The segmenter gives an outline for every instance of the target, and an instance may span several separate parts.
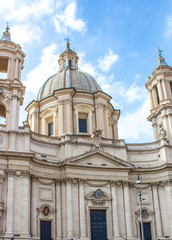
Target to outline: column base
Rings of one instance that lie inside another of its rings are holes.
[[[124,238],[122,237],[113,237],[112,240],[124,240]]]
[[[32,236],[31,239],[34,240],[40,240],[40,237],[36,236]]]
[[[124,239],[129,240],[137,240],[137,237],[124,237]]]
[[[55,240],[72,240],[70,239],[77,240],[89,240],[89,238],[87,237],[69,237],[71,238],[66,237],[64,238],[60,237],[56,237]],[[120,238],[120,240],[121,240],[121,239]]]

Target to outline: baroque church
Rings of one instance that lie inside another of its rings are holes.
[[[152,123],[155,141],[151,143],[141,144],[128,144],[118,137],[118,122],[120,115],[120,111],[115,109],[110,102],[111,97],[103,91],[94,78],[87,73],[78,69],[79,58],[76,52],[71,49],[68,40],[65,51],[58,57],[59,71],[52,76],[41,86],[36,99],[27,106],[28,117],[23,126],[19,126],[19,117],[20,107],[23,103],[25,88],[22,83],[21,76],[25,55],[20,46],[12,41],[8,26],[0,41],[0,73],[6,73],[6,79],[0,79],[0,117],[5,119],[5,124],[0,124],[0,240],[10,239],[33,240],[117,240],[136,240],[140,239],[151,240],[172,239],[172,68],[166,62],[159,50],[158,65],[147,80],[146,87],[149,92],[151,105],[150,114],[147,119]]]

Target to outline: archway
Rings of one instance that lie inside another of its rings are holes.
[[[1,103],[0,106],[0,124],[4,124],[2,125],[6,124],[6,109]]]

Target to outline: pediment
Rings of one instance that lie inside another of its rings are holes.
[[[116,157],[110,154],[103,151],[104,150],[96,149],[98,150],[94,150],[70,159],[68,159],[66,163],[74,165],[84,166],[95,167],[99,167],[116,168],[133,168],[134,166],[134,165]]]
[[[90,193],[85,196],[85,199],[93,201],[109,201],[111,200],[111,196],[105,192],[103,191],[99,188],[100,189],[98,189],[95,191]]]

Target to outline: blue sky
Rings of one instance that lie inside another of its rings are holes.
[[[91,74],[97,81],[105,92],[112,96],[112,103],[116,109],[121,109],[121,114],[118,127],[119,131],[119,137],[129,143],[149,142],[154,141],[152,128],[150,123],[145,118],[150,114],[149,97],[145,85],[148,76],[150,76],[157,65],[158,52],[157,47],[163,50],[162,56],[165,57],[167,64],[172,65],[172,46],[171,42],[172,38],[172,1],[168,0],[164,1],[160,0],[153,1],[129,0],[35,0],[7,0],[0,3],[0,22],[1,36],[6,27],[6,22],[9,22],[12,41],[20,44],[26,54],[24,69],[22,72],[22,82],[26,87],[26,91],[24,105],[21,109],[21,126],[26,117],[25,108],[32,100],[36,98],[39,88],[47,78],[58,71],[58,57],[61,51],[65,50],[65,43],[64,39],[68,36],[71,40],[71,47],[79,54],[79,68]]]

